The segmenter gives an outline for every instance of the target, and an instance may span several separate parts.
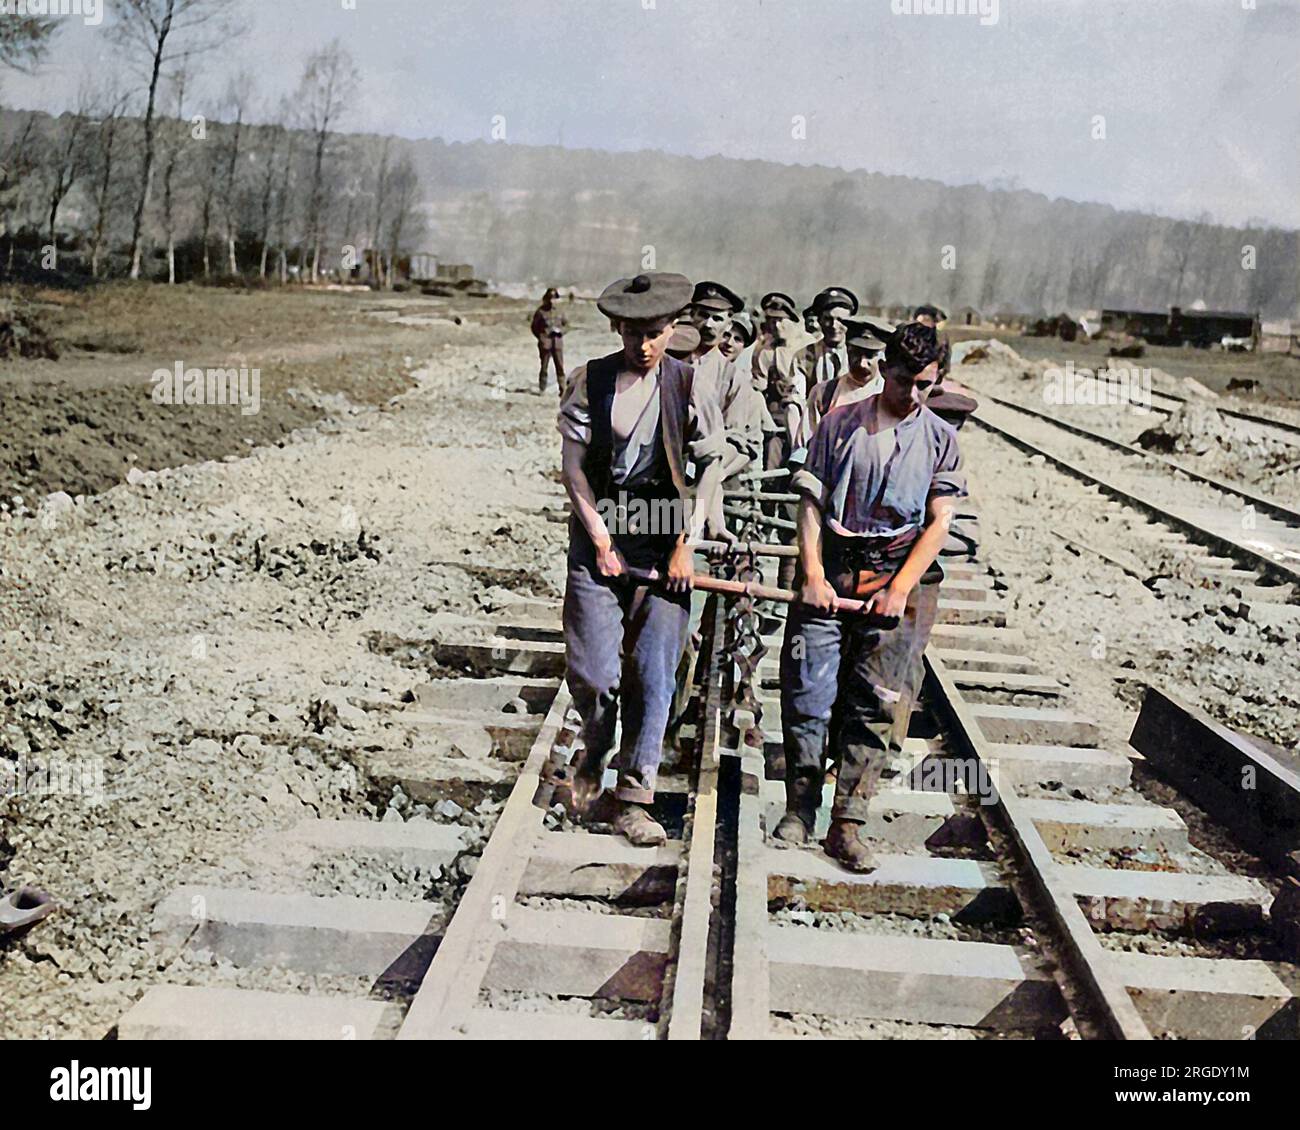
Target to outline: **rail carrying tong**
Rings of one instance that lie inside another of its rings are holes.
[[[702,591],[714,592],[733,597],[750,597],[757,600],[768,600],[793,605],[799,598],[792,590],[761,585],[756,582],[744,582],[719,578],[696,572],[694,576],[694,587]],[[888,629],[896,628],[900,618],[883,616],[873,611],[871,600],[848,598],[836,596],[832,608],[833,612],[864,615],[872,626]],[[625,566],[625,574],[634,580],[650,584],[660,584],[666,579],[659,570]]]

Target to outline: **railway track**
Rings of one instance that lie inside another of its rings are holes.
[[[1300,424],[1268,417],[1221,405],[1218,401],[1207,401],[1214,409],[1224,415],[1248,424],[1264,437],[1300,448]],[[1151,410],[1166,416],[1171,415],[1181,407],[1194,399],[1188,396],[1151,389]]]
[[[780,607],[700,601],[695,624],[701,643],[692,711],[665,763],[657,811],[671,838],[661,849],[635,849],[601,827],[578,827],[532,803],[547,768],[576,754],[578,724],[564,683],[555,607],[538,603],[527,620],[465,625],[421,646],[428,658],[466,673],[434,682],[411,722],[480,725],[521,763],[482,856],[468,852],[457,824],[314,820],[286,835],[314,854],[361,847],[447,868],[473,857],[472,875],[449,922],[433,919],[427,903],[179,889],[161,905],[155,927],[237,966],[348,974],[371,981],[368,992],[320,993],[164,985],[153,988],[118,1022],[117,1038],[231,1037],[416,1039],[1023,1038],[1297,1038],[1297,967],[1283,960],[1268,914],[1273,892],[1255,877],[1233,873],[1195,847],[1180,813],[1150,802],[1133,787],[1130,756],[1102,746],[1097,725],[1069,709],[1067,688],[1034,661],[1022,632],[1008,625],[999,576],[985,562],[949,561],[921,711],[870,812],[880,867],[866,876],[844,872],[817,849],[782,849],[766,836],[782,809],[779,682]]]
[[[1253,596],[1266,604],[1284,605],[1294,598],[1300,578],[1300,513],[1285,504],[1195,471],[1054,416],[996,396],[989,396],[972,418],[978,425],[1113,498],[1117,517],[1127,513],[1135,542],[1170,539],[1151,531],[1152,519],[1171,529],[1190,555],[1200,555],[1204,574],[1217,583],[1249,587]],[[1212,548],[1218,555],[1207,557],[1195,546]]]

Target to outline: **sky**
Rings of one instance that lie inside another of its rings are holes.
[[[364,80],[340,128],[406,136],[619,150],[645,149],[831,166],[1038,191],[1047,195],[1233,224],[1255,221],[1300,229],[1300,0],[946,0],[953,13],[925,14],[945,0],[231,0],[242,34],[199,60],[200,78],[213,94],[240,71],[251,71],[266,108],[294,87],[307,53],[338,36],[355,57]],[[5,75],[1,90],[5,105],[57,111],[70,107],[82,76],[120,72],[122,59],[108,34],[117,0],[102,0],[106,11],[98,27],[69,14],[45,66],[35,75]]]

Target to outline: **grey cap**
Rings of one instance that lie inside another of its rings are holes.
[[[692,302],[693,285],[684,275],[666,272],[646,272],[631,278],[618,280],[604,289],[597,302],[598,309],[612,319],[638,321],[651,321],[676,315]]]

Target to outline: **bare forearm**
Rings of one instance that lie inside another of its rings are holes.
[[[946,540],[951,519],[951,509],[945,505],[939,509],[912,547],[902,567],[896,575],[893,583],[905,591],[910,591],[919,581],[921,577],[931,566],[941,551]]]
[[[800,500],[798,514],[798,542],[801,566],[804,577],[810,581],[821,581],[825,575],[822,553],[822,518],[821,511],[811,499],[805,497]]]
[[[566,457],[563,472],[563,479],[566,491],[578,518],[595,546],[608,545],[612,540],[608,530],[599,512],[592,487],[580,465]]]
[[[706,521],[721,511],[722,495],[723,463],[721,459],[713,459],[706,464],[700,478],[694,504],[692,517],[690,525],[679,540],[679,545],[688,540],[698,540]]]

